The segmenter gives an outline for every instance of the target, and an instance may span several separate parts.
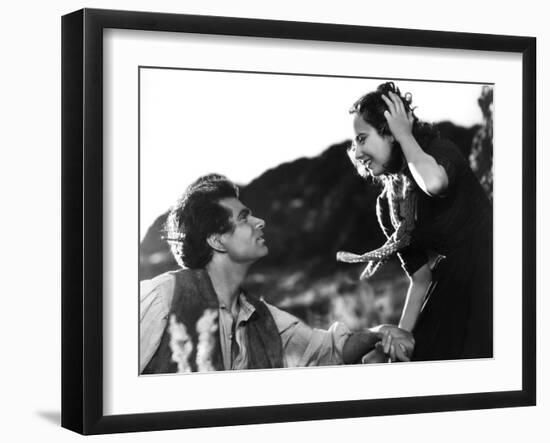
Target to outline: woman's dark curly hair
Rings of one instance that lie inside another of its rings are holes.
[[[389,98],[389,91],[400,97],[407,113],[412,112],[414,119],[412,130],[414,137],[423,149],[436,137],[438,137],[438,131],[430,124],[422,122],[414,115],[414,108],[412,106],[412,94],[408,93],[402,95],[398,87],[392,82],[386,82],[379,85],[376,90],[366,94],[354,103],[350,110],[350,113],[360,115],[364,121],[374,128],[380,136],[392,136],[391,132],[384,114],[388,107],[382,97],[384,95]],[[392,154],[389,163],[385,165],[388,173],[393,174],[400,172],[405,168],[406,164],[400,145],[395,141],[393,145]],[[349,149],[353,149],[352,145]]]
[[[203,268],[210,262],[213,252],[207,241],[208,236],[216,233],[220,234],[232,231],[235,227],[230,219],[231,213],[219,204],[220,200],[226,198],[238,198],[238,188],[224,176],[217,174],[210,174],[201,177],[191,184],[171,209],[167,218],[164,228],[166,239],[176,260],[180,266],[195,269]]]

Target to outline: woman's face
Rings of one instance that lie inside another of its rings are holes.
[[[353,123],[355,135],[354,143],[355,145],[355,157],[356,161],[366,168],[372,176],[379,176],[387,171],[386,165],[390,162],[392,151],[392,138],[388,136],[380,136],[374,127],[364,121],[360,114],[355,114]]]

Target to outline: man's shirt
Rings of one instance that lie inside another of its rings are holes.
[[[351,332],[344,324],[336,322],[328,330],[314,329],[308,326],[294,316],[269,304],[264,302],[273,317],[282,341],[284,367],[298,367],[342,364],[342,349]],[[153,279],[141,282],[140,293],[140,374],[156,352],[167,324],[174,290],[175,278],[171,273],[165,273]],[[220,342],[225,370],[239,370],[247,368],[248,362],[246,343],[246,333],[247,323],[255,309],[242,292],[236,301],[236,317],[231,314],[231,308],[220,304],[218,311]]]

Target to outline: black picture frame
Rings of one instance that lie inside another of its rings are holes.
[[[83,434],[95,434],[326,419],[535,405],[536,399],[536,68],[536,38],[524,37],[369,27],[191,15],[83,9],[64,16],[62,22],[62,426]],[[522,85],[522,161],[523,230],[522,287],[522,389],[514,391],[314,403],[121,415],[105,415],[103,411],[103,200],[103,31],[109,28],[154,31],[187,32],[218,35],[394,45],[416,47],[496,51],[521,54],[523,74]]]

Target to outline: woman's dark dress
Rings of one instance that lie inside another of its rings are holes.
[[[493,357],[493,277],[492,206],[482,187],[457,147],[447,140],[435,139],[425,151],[444,167],[449,180],[449,186],[444,196],[430,197],[418,189],[418,202],[411,245],[398,254],[408,275],[414,274],[434,254],[444,256],[433,269],[433,279],[424,304],[413,332],[416,341],[413,360],[436,360]],[[378,203],[379,217],[382,227],[387,233],[391,226],[387,200],[381,196]]]

